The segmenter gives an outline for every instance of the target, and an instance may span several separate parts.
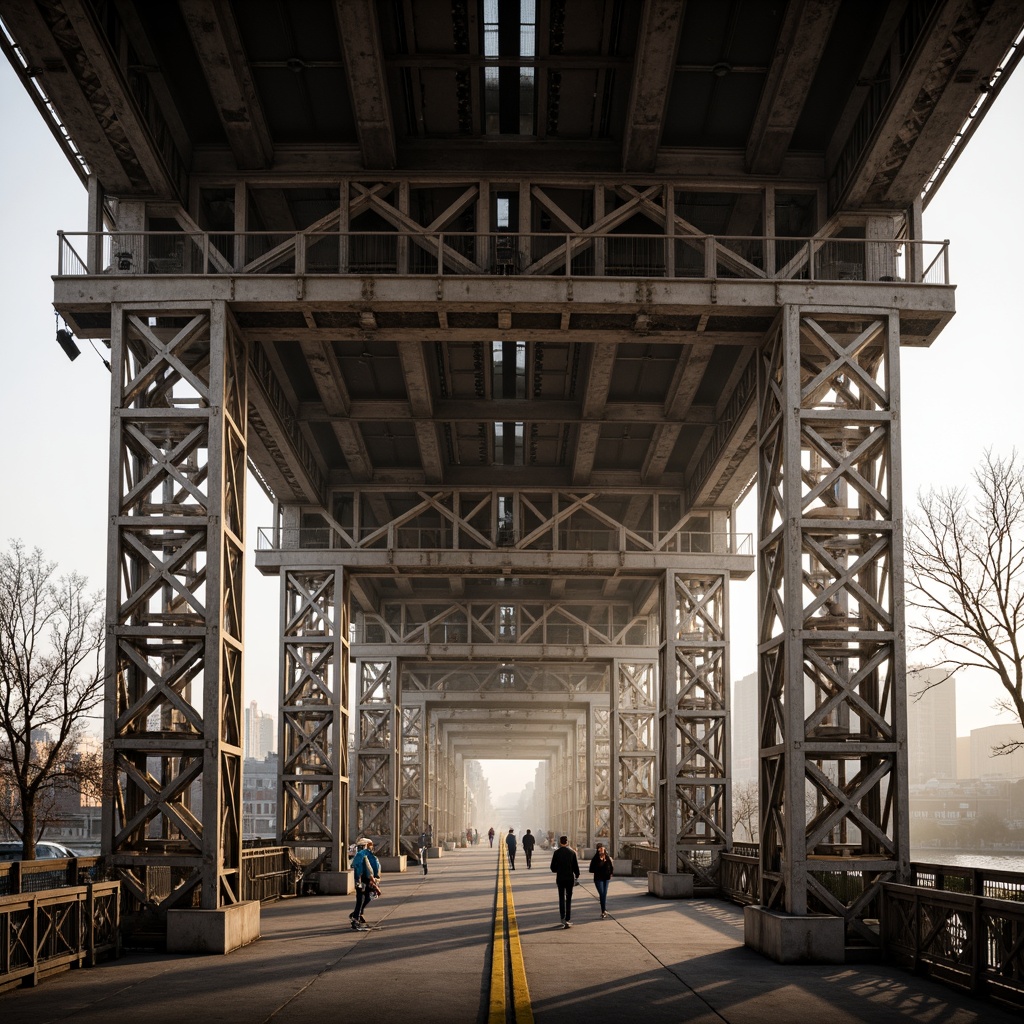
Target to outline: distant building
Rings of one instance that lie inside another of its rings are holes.
[[[930,837],[941,839],[944,830],[954,835],[956,827],[981,820],[1001,823],[1012,829],[1024,828],[1024,781],[1014,781],[1007,779],[967,779],[956,781],[942,781],[932,780],[925,784],[910,786],[911,826],[912,843],[924,822],[936,825]]]
[[[278,765],[276,754],[271,753],[262,759],[246,758],[243,763],[243,839],[277,838],[277,799]]]
[[[732,780],[735,785],[758,779],[758,752],[759,720],[757,674],[755,672],[732,682],[731,722],[732,750],[731,756]]]
[[[1024,748],[1019,748],[1011,754],[1001,755],[993,755],[993,748],[1012,742],[1024,742],[1024,726],[1018,724],[999,724],[971,730],[970,739],[971,775],[979,779],[1004,779],[1014,781],[1024,778]]]
[[[247,759],[251,758],[261,760],[276,750],[276,738],[275,719],[271,714],[260,711],[256,701],[251,701],[244,713],[244,755]]]
[[[943,669],[909,668],[907,674],[908,779],[912,786],[933,780],[955,780],[958,776],[957,763],[956,710],[956,677]]]

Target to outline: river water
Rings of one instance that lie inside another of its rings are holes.
[[[970,867],[991,870],[1024,872],[1024,851],[1002,851],[997,853],[959,852],[939,849],[911,850],[911,860],[915,862],[951,866]]]

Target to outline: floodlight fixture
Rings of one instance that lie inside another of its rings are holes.
[[[74,360],[79,356],[80,350],[77,344],[76,344],[70,331],[66,328],[59,328],[56,332],[56,340],[67,356],[69,360]]]

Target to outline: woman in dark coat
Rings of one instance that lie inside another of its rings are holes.
[[[594,883],[600,899],[601,913],[601,919],[607,918],[606,902],[609,882],[614,872],[614,865],[603,843],[597,843],[596,852],[589,865],[589,871],[594,875]]]

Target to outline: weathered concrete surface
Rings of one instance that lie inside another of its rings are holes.
[[[173,953],[202,953],[225,954],[255,941],[260,935],[261,905],[255,901],[247,901],[216,909],[179,909],[169,911],[167,917],[167,950]]]
[[[347,918],[353,899],[312,895],[262,907],[262,939],[223,957],[137,952],[97,967],[64,973],[36,987],[0,994],[2,1024],[180,1024],[184,1021],[225,1024],[332,1024],[360,1020],[383,1024],[484,1024],[486,1013],[497,850],[485,846],[456,851],[431,866],[430,874],[411,872],[384,876],[382,898],[371,903],[365,917],[379,928],[363,933],[352,931]],[[538,850],[532,870],[517,870],[511,878],[536,1024],[613,1024],[640,1019],[645,1024],[856,1024],[1019,1024],[1019,1016],[898,970],[872,965],[782,966],[744,947],[741,908],[716,900],[663,901],[648,895],[646,878],[615,877],[610,885],[608,919],[600,919],[598,902],[584,863],[583,883],[575,892],[572,930],[560,929],[554,876],[548,870],[550,855]]]

